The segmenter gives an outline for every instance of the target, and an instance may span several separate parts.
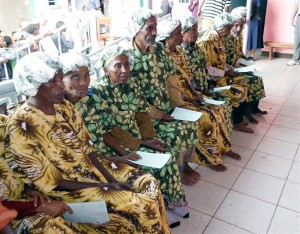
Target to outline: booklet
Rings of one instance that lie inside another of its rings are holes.
[[[189,121],[195,122],[196,121],[201,117],[202,113],[197,111],[194,111],[182,108],[176,107],[171,115],[174,119],[178,120]]]
[[[246,72],[253,72],[255,69],[255,65],[251,65],[249,66],[237,68],[234,68],[234,71],[237,72],[241,73]]]
[[[210,104],[217,105],[221,105],[225,103],[224,101],[220,101],[212,99],[204,98],[205,103]]]
[[[213,92],[219,92],[224,90],[228,90],[232,87],[230,85],[228,86],[218,87],[213,89]]]
[[[246,66],[252,65],[256,63],[253,61],[248,61],[243,58],[239,58],[237,61],[237,63],[242,64]]]
[[[69,205],[73,211],[73,214],[66,212],[63,216],[65,220],[70,222],[85,223],[104,223],[110,221],[107,210],[106,203],[105,201],[96,201],[98,202],[93,202],[73,203],[67,203],[68,207]]]
[[[129,160],[127,160],[139,165],[146,166],[154,168],[161,168],[166,164],[170,157],[172,155],[168,153],[150,153],[138,151],[136,153],[140,155],[141,157],[142,158],[136,161]]]

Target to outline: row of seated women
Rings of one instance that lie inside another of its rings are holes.
[[[264,95],[262,79],[251,74],[237,74],[225,63],[235,64],[237,58],[241,57],[240,50],[226,48],[240,41],[229,34],[239,34],[244,22],[243,7],[231,15],[224,13],[216,18],[213,30],[209,31],[197,42],[197,21],[190,16],[181,24],[178,20],[172,19],[164,20],[157,25],[157,19],[150,10],[140,9],[133,14],[129,26],[133,37],[128,46],[108,46],[100,55],[94,67],[102,70],[103,76],[97,78],[90,84],[89,68],[90,64],[89,59],[83,55],[68,53],[61,55],[59,59],[38,51],[25,57],[18,62],[14,72],[14,81],[17,92],[30,98],[21,104],[9,118],[2,116],[1,155],[0,169],[1,185],[0,195],[4,201],[4,205],[13,208],[27,207],[30,212],[21,212],[11,227],[35,233],[169,233],[171,228],[181,225],[178,217],[189,218],[189,212],[182,184],[192,185],[199,181],[201,175],[189,166],[189,162],[205,165],[218,172],[227,170],[222,161],[223,154],[240,161],[241,156],[231,150],[230,137],[233,122],[233,129],[252,133],[242,116],[247,115],[252,122],[256,121],[251,114],[266,114],[257,108],[259,101]],[[65,203],[96,201],[106,201],[110,221],[106,223],[82,224],[66,222],[61,216],[64,212],[73,212]],[[147,152],[169,152],[171,156],[167,163],[160,169],[143,166],[138,167],[134,162],[140,158],[136,150]],[[175,107],[179,107],[202,112],[201,118],[196,122],[174,120],[170,114]],[[219,93],[210,92],[212,88],[231,84],[231,89]],[[223,105],[206,104],[205,99],[225,100]],[[26,197],[35,201],[28,203]]]

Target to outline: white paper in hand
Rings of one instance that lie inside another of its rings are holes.
[[[228,90],[232,87],[230,85],[228,86],[218,87],[213,89],[213,92],[219,92],[224,90]]]
[[[182,108],[176,107],[172,114],[170,115],[175,118],[174,119],[178,120],[189,121],[195,122],[196,121],[201,117],[202,113],[197,111],[194,111]]]
[[[166,154],[148,153],[139,151],[135,152],[141,156],[141,159],[140,159],[136,161],[129,160],[127,160],[139,165],[146,166],[154,168],[161,168],[166,164],[169,159],[171,155],[172,154],[166,153]]]
[[[215,105],[220,105],[224,104],[224,101],[220,101],[212,99],[204,98],[205,103]]]
[[[69,214],[67,211],[63,216],[65,220],[70,222],[85,223],[104,223],[110,221],[108,214],[106,205],[105,201],[100,201],[96,202],[92,202],[74,203],[67,203],[68,207],[69,205],[73,211],[73,214]]]
[[[241,73],[246,72],[253,72],[255,69],[255,65],[251,65],[249,66],[237,68],[234,68],[234,71],[237,72]]]

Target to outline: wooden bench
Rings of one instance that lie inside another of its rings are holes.
[[[269,58],[269,60],[272,60],[273,56],[272,58],[273,54],[273,49],[276,48],[282,48],[293,49],[293,44],[289,43],[283,43],[270,41],[266,41],[265,40],[264,45],[270,47]]]

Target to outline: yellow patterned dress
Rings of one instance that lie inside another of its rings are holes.
[[[205,69],[205,57],[203,51],[200,50],[199,45],[195,43],[189,45],[182,43],[181,47],[185,54],[187,65],[192,73],[195,81],[195,84],[201,89],[208,89],[208,84],[207,77],[208,75]],[[220,100],[224,101],[224,104],[222,104],[224,116],[225,116],[225,125],[229,134],[232,132],[232,127],[233,127],[231,118],[232,108],[232,104],[230,98],[229,99],[226,95],[219,93],[221,92],[214,92],[211,97],[215,100]]]
[[[114,163],[102,160],[107,170],[119,181],[131,184],[134,188],[134,192],[125,190],[120,191],[106,187],[99,188],[95,187],[71,191],[71,192],[54,190],[62,179],[66,180],[90,183],[105,183],[107,179],[96,169],[87,156],[93,150],[92,141],[79,113],[68,101],[64,101],[64,103],[55,105],[56,114],[52,115],[47,115],[27,102],[17,109],[14,114],[10,117],[7,127],[10,140],[11,151],[17,164],[40,191],[54,198],[67,202],[83,202],[104,200],[106,202],[110,218],[110,222],[104,224],[96,225],[95,228],[101,232],[108,233],[169,233],[169,227],[166,219],[164,203],[156,180],[150,174],[144,174],[138,170],[127,165],[119,163]]]
[[[18,230],[18,233],[42,233],[57,234],[66,233],[70,234],[77,233],[99,233],[91,227],[87,225],[67,222],[61,217],[52,217],[41,213],[29,216],[18,219],[16,219],[12,222],[13,228]],[[12,171],[4,157],[3,157],[6,150],[4,147],[5,133],[5,128],[7,117],[0,114],[0,181],[0,197],[2,200],[15,201],[21,201],[26,202],[24,188],[24,182],[20,179],[18,175]]]
[[[225,43],[223,38],[219,36],[216,30],[210,30],[201,37],[199,44],[200,50],[204,51],[206,64],[206,67],[210,67],[209,66],[225,71],[226,67],[226,54]],[[227,95],[231,100],[234,108],[238,107],[241,103],[247,100],[247,83],[246,79],[242,76],[231,78],[227,76],[221,78],[217,77],[209,77],[216,81],[218,86],[222,87],[223,86],[232,85],[230,90],[223,91],[220,93]]]
[[[257,103],[258,105],[259,100],[265,97],[265,91],[263,82],[262,78],[255,75],[251,72],[245,72],[247,73],[242,73],[246,80],[247,80],[248,90],[248,98],[247,102],[254,105]],[[226,63],[234,67],[236,63],[239,58],[241,58],[243,54],[242,49],[242,38],[241,36],[237,37],[237,38],[230,35],[231,36],[229,36],[225,38],[226,58]]]
[[[198,139],[197,148],[196,152],[201,151],[202,153],[206,152],[206,158],[204,159],[200,154],[196,163],[200,164],[209,165],[213,165],[222,164],[222,155],[230,150],[231,146],[230,141],[230,135],[227,130],[225,122],[225,117],[223,111],[223,107],[221,106],[205,104],[200,106],[196,106],[189,102],[185,101],[184,106],[192,110],[196,111],[200,111],[202,114],[201,118],[198,121]],[[177,46],[177,50],[174,52],[167,50],[177,67],[177,72],[178,80],[177,84],[182,96],[184,96],[193,99],[197,99],[196,95],[192,89],[191,80],[194,76],[189,67],[186,60],[185,54],[181,48]],[[169,93],[173,92],[177,92],[175,87],[169,87]]]

